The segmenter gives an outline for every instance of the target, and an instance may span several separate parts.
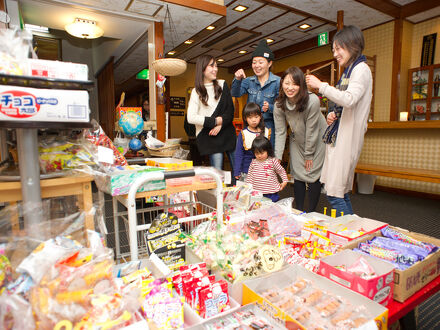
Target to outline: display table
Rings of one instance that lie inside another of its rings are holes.
[[[388,324],[391,324],[400,319],[430,297],[440,290],[440,276],[429,283],[413,295],[406,300],[405,302],[401,303],[393,299],[391,303],[388,307],[389,311],[388,318]]]
[[[78,176],[72,176],[49,179],[40,180],[41,194],[41,198],[47,198],[67,196],[78,196],[79,207],[86,212],[84,225],[86,230],[89,229],[94,230],[94,218],[90,213],[93,203],[92,196],[91,183],[93,180],[93,176],[83,175]],[[17,202],[22,200],[21,182],[0,182],[0,202],[6,202],[12,205],[16,205]],[[12,229],[14,234],[19,231],[18,214],[14,212],[11,218]]]

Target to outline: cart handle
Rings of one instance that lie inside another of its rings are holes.
[[[129,233],[131,261],[138,260],[137,237],[137,226],[136,205],[135,200],[138,189],[144,184],[149,181],[183,177],[199,175],[209,175],[215,179],[217,185],[216,189],[217,211],[217,222],[220,223],[223,221],[223,205],[222,182],[220,175],[211,169],[199,168],[194,169],[178,171],[158,171],[146,173],[134,181],[129,190],[127,199],[128,201],[128,211]]]

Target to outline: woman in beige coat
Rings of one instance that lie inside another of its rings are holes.
[[[308,92],[303,73],[298,67],[290,67],[282,74],[279,96],[275,104],[274,111],[275,133],[276,137],[275,144],[275,154],[278,159],[282,159],[286,139],[287,125],[289,125],[292,132],[289,138],[289,156],[291,167],[291,172],[294,178],[294,185],[295,207],[300,210],[304,210],[304,204],[306,192],[306,186],[308,186],[308,205],[307,212],[314,212],[320,198],[321,188],[320,177],[325,154],[325,145],[321,139],[327,127],[325,119],[320,110],[320,101],[316,95]]]
[[[346,26],[335,34],[333,44],[333,54],[339,65],[345,68],[343,74],[336,87],[330,86],[312,75],[307,75],[306,80],[309,87],[318,88],[320,93],[332,102],[329,106],[329,113],[327,117],[327,124],[329,125],[323,138],[327,145],[325,159],[321,176],[321,182],[325,184],[328,199],[332,207],[336,209],[339,216],[341,212],[345,214],[353,214],[350,198],[348,193],[352,187],[355,168],[360,155],[367,126],[372,94],[372,75],[365,58],[362,54],[364,47],[364,39],[361,30],[354,26]]]

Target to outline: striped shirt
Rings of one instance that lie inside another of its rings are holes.
[[[256,159],[253,159],[250,165],[247,177],[246,178],[246,183],[252,184],[254,190],[257,190],[264,194],[276,193],[280,191],[280,184],[277,175],[278,174],[281,178],[283,182],[287,182],[288,180],[286,172],[279,162],[276,158],[269,157],[264,161],[260,161]]]

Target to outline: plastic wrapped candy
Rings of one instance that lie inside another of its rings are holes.
[[[430,253],[434,252],[439,248],[431,244],[422,242],[418,240],[414,239],[408,235],[407,235],[387,226],[381,230],[383,236],[397,240],[412,244],[418,246],[419,246],[425,249]]]

